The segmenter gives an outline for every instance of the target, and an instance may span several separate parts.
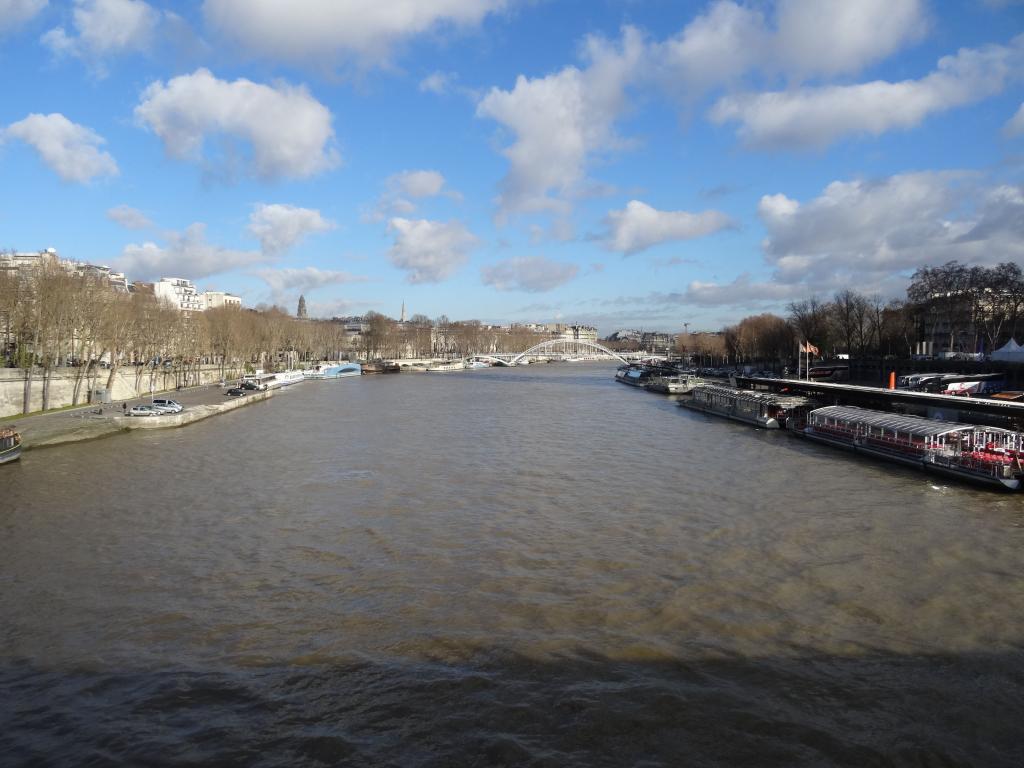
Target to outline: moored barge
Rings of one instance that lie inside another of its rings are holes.
[[[1024,447],[1021,433],[995,427],[942,421],[870,410],[849,406],[829,406],[809,412],[803,434],[809,439],[958,479],[1009,490],[1021,490],[1024,479]]]
[[[679,406],[717,415],[768,429],[789,428],[802,428],[806,413],[817,404],[807,397],[746,390],[706,383],[695,386],[689,399],[680,399]]]

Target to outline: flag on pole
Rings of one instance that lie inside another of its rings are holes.
[[[810,354],[816,355],[820,355],[820,350],[809,342],[807,342],[800,345],[800,351]]]

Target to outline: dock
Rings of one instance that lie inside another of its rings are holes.
[[[959,396],[840,383],[785,379],[770,379],[747,377],[736,377],[737,386],[744,388],[799,394],[812,398],[824,405],[851,405],[878,410],[917,414],[940,420],[973,422],[1008,426],[1019,431],[1024,430],[1024,403],[987,398]]]

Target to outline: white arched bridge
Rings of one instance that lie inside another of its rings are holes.
[[[471,359],[478,359],[500,365],[510,366],[519,364],[524,359],[545,354],[553,354],[560,355],[564,359],[574,359],[613,358],[625,363],[631,362],[624,355],[591,341],[559,338],[547,340],[518,353],[483,353],[467,356]],[[632,353],[627,353],[630,358],[634,357]]]

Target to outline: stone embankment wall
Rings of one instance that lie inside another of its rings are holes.
[[[125,367],[117,370],[110,394],[111,402],[116,402],[150,394],[151,384],[153,391],[160,392],[172,389],[179,383],[183,383],[182,374],[169,371]],[[24,413],[24,391],[26,371],[22,369],[0,369],[0,417]],[[49,388],[49,405],[51,409],[72,405],[78,368],[57,368],[51,374]],[[110,370],[96,369],[91,375],[82,377],[78,399],[79,406],[93,402],[91,395],[94,390],[106,387]],[[187,385],[206,384],[219,381],[221,377],[220,366],[205,366],[198,370],[189,369]],[[29,413],[42,410],[43,390],[43,380],[42,371],[37,369],[33,375]]]

